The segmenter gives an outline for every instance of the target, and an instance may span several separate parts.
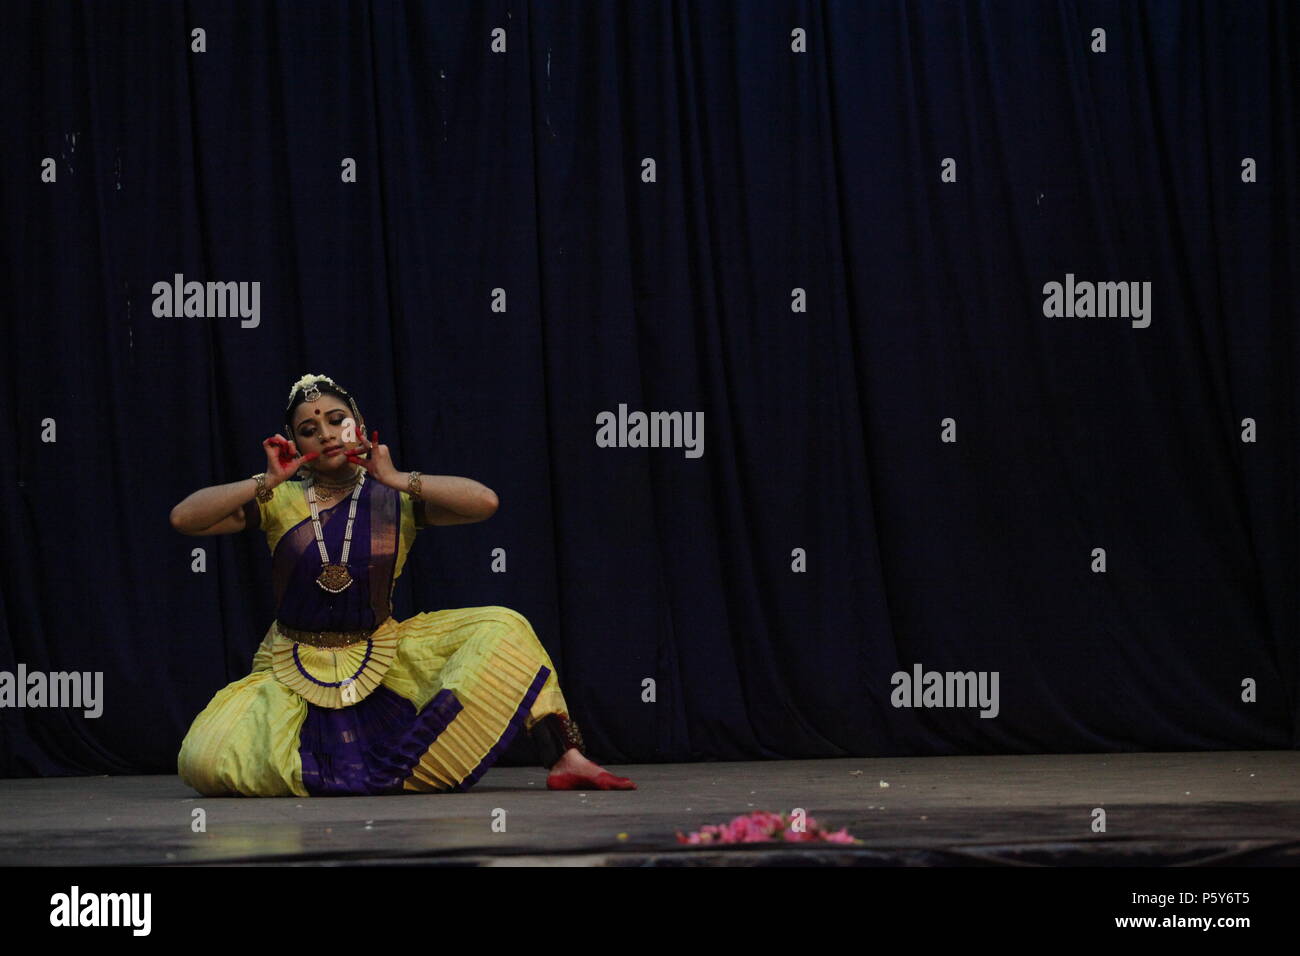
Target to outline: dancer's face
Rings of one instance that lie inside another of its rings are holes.
[[[354,468],[345,456],[348,451],[363,451],[359,436],[364,435],[364,421],[354,422],[352,441],[344,442],[345,420],[352,418],[352,413],[345,401],[337,396],[323,394],[319,400],[299,404],[293,412],[294,431],[291,437],[300,454],[306,455],[314,451],[321,455],[307,466],[324,475],[347,475]]]

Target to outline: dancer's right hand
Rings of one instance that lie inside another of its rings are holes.
[[[304,456],[300,455],[295,444],[278,434],[276,434],[264,440],[263,445],[267,456],[266,483],[268,487],[273,487],[292,477],[300,466],[319,457],[320,452],[313,452]]]

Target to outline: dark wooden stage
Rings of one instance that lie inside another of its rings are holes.
[[[69,866],[294,863],[659,866],[785,863],[839,865],[1294,865],[1300,862],[1300,752],[1271,751],[857,759],[657,765],[609,767],[638,781],[638,792],[547,792],[542,768],[497,767],[469,793],[358,798],[202,798],[171,775],[0,780],[0,864]],[[788,812],[799,806],[828,828],[846,827],[862,844],[751,844],[739,847],[703,848],[679,846],[673,834],[758,809]],[[1106,832],[1093,832],[1094,809],[1105,809]],[[194,832],[195,809],[203,809],[205,830]]]

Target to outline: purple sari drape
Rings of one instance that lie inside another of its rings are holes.
[[[389,618],[400,531],[400,492],[368,478],[359,495],[347,566],[354,583],[336,595],[321,588],[315,580],[323,568],[310,514],[283,534],[276,546],[272,559],[273,586],[277,605],[277,619],[287,627],[310,631],[327,630],[347,631],[374,628]],[[324,540],[331,563],[341,562],[351,495],[319,511]],[[305,488],[294,482],[291,493],[301,495],[306,509]]]

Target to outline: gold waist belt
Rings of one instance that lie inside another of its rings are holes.
[[[321,648],[338,649],[361,643],[370,638],[378,628],[344,631],[305,631],[285,626],[277,620],[276,625],[279,632],[291,641]]]

